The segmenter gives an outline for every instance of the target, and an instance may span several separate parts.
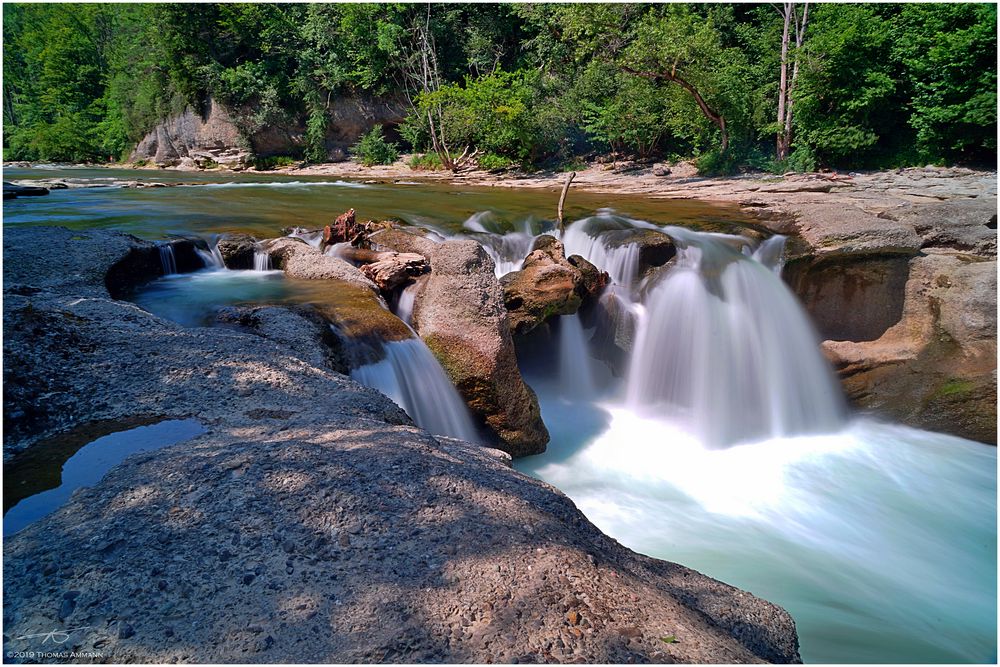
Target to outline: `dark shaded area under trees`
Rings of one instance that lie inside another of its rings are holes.
[[[244,137],[271,125],[304,127],[303,158],[317,163],[327,159],[324,144],[331,98],[356,95],[395,100],[410,110],[407,120],[391,131],[402,148],[435,155],[433,163],[456,169],[474,162],[484,168],[557,167],[600,153],[633,158],[697,158],[701,171],[722,174],[744,166],[779,171],[820,168],[879,168],[947,162],[996,167],[996,4],[811,4],[678,4],[311,4],[4,4],[4,159],[99,162],[122,158],[160,120],[189,106],[203,111],[211,98],[229,107]]]

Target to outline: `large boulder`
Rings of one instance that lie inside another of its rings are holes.
[[[413,317],[415,328],[437,358],[474,413],[499,439],[501,448],[516,457],[543,452],[549,436],[541,417],[536,395],[524,382],[519,371],[506,310],[503,304],[503,292],[496,278],[492,261],[481,245],[474,241],[448,241],[437,247],[431,257],[432,272],[416,299]]]
[[[426,236],[397,227],[386,227],[371,233],[368,237],[369,243],[376,247],[391,250],[402,253],[416,253],[429,258],[439,244]]]
[[[902,292],[901,310],[898,321],[873,340],[827,340],[823,348],[838,372],[850,399],[859,407],[918,427],[950,433],[982,442],[997,443],[996,344],[997,317],[996,312],[997,262],[956,253],[937,251],[911,260],[909,274]]]

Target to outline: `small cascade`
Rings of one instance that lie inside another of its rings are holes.
[[[259,271],[270,271],[272,268],[270,255],[267,251],[260,247],[256,247],[254,254],[254,270]]]
[[[578,313],[559,317],[559,387],[562,394],[569,397],[592,397],[597,390],[587,338]]]
[[[347,242],[340,242],[342,243],[337,243],[330,246],[325,249],[324,254],[328,256],[344,259],[348,259],[348,255],[347,251],[353,247],[351,243]]]
[[[786,237],[782,235],[776,235],[764,240],[752,254],[752,258],[769,268],[780,276],[784,265],[784,250],[786,242]]]
[[[705,444],[719,446],[769,437],[834,431],[843,425],[844,411],[840,390],[819,350],[818,340],[804,311],[773,269],[740,252],[746,240],[725,235],[700,233],[676,227],[665,227],[678,249],[678,262],[646,298],[647,317],[641,318],[628,381],[628,401],[636,411],[667,413]],[[777,242],[766,249],[772,260]]]
[[[626,288],[631,288],[637,279],[640,254],[640,248],[637,243],[628,241],[629,234],[638,229],[658,229],[655,225],[645,222],[611,214],[609,210],[603,210],[598,215],[583,219],[572,224],[565,230],[562,239],[567,257],[577,253],[599,268],[607,272],[614,283]]]
[[[319,248],[321,244],[323,231],[319,230],[310,231],[300,227],[296,227],[291,230],[287,236],[293,238],[298,238],[304,241],[314,247]]]
[[[205,250],[196,246],[195,250],[203,262],[206,268],[217,270],[226,270],[225,263],[216,243],[208,244],[209,250]]]
[[[414,282],[403,289],[400,293],[396,302],[394,312],[397,317],[409,326],[412,326],[412,322],[413,310],[417,293],[419,290],[419,283]]]
[[[520,229],[504,233],[489,211],[473,214],[462,226],[470,232],[469,236],[480,243],[493,260],[497,278],[521,269],[525,258],[529,254],[537,236],[532,229],[531,220],[527,219],[522,222]]]
[[[378,362],[359,367],[351,371],[351,377],[361,383],[383,393],[405,410],[415,423],[433,434],[453,437],[472,442],[480,440],[466,405],[438,362],[422,340],[415,337],[407,340],[389,342],[384,345],[385,358]]]
[[[163,275],[173,275],[177,273],[176,257],[173,245],[169,243],[165,243],[158,246],[161,263],[163,271]]]

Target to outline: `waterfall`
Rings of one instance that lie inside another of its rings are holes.
[[[521,269],[525,258],[530,252],[537,235],[533,232],[530,218],[522,221],[520,229],[503,233],[490,212],[481,212],[473,215],[462,226],[471,232],[468,236],[479,242],[494,261],[496,277],[501,277],[507,274]]]
[[[267,251],[260,247],[256,247],[254,253],[254,270],[259,271],[268,271],[272,269],[271,260],[270,256]]]
[[[665,227],[678,249],[678,262],[646,298],[647,317],[641,319],[628,379],[628,402],[638,412],[668,414],[706,444],[718,446],[768,437],[832,431],[842,426],[844,411],[840,390],[818,348],[818,340],[807,317],[795,298],[772,269],[739,252],[748,242],[740,237],[694,232],[683,228]]]
[[[287,236],[293,238],[298,238],[304,241],[310,245],[317,248],[321,245],[323,233],[322,230],[318,230],[310,231],[300,227],[295,227],[289,232]]]
[[[403,289],[399,294],[394,311],[397,317],[409,326],[412,326],[412,320],[413,310],[417,293],[419,291],[418,282],[414,282]]]
[[[575,314],[559,317],[559,385],[561,394],[571,397],[592,397],[595,393],[596,384],[594,377],[590,352],[586,337],[579,314]]]
[[[164,275],[173,275],[177,273],[176,259],[173,245],[169,243],[165,243],[158,246],[161,263]]]
[[[224,260],[218,248],[217,243],[210,243],[208,246],[209,250],[202,249],[196,246],[195,249],[197,253],[202,260],[206,268],[221,270],[225,270],[226,268]]]
[[[562,239],[567,257],[574,254],[580,255],[602,270],[607,272],[614,283],[629,289],[638,277],[639,258],[640,246],[636,243],[628,241],[628,234],[637,229],[659,229],[652,224],[615,215],[605,209],[597,215],[574,222],[564,232]]]
[[[418,338],[404,340],[384,344],[385,358],[378,362],[358,367],[351,371],[351,377],[361,383],[382,392],[407,412],[416,424],[433,434],[453,437],[472,442],[480,442],[479,437],[466,405],[438,362],[422,340]]]

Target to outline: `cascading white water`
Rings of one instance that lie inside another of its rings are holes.
[[[603,210],[597,215],[579,220],[568,226],[562,236],[566,255],[580,255],[602,270],[607,272],[613,283],[626,288],[631,288],[638,277],[639,257],[640,249],[638,244],[624,240],[618,243],[610,243],[611,237],[620,232],[636,229],[657,229],[652,224],[615,215],[607,210]]]
[[[416,296],[419,289],[419,283],[414,282],[403,289],[399,294],[394,312],[398,318],[408,325],[412,325],[412,319]]]
[[[480,243],[494,261],[496,277],[501,277],[511,272],[520,270],[526,257],[530,252],[537,235],[533,232],[530,218],[523,220],[520,229],[505,233],[501,232],[498,224],[493,220],[491,212],[482,212],[472,215],[462,226],[471,233],[469,236]]]
[[[254,257],[254,270],[259,271],[268,271],[272,269],[271,260],[270,256],[264,249],[257,247],[259,248],[255,248]]]
[[[745,240],[724,235],[700,233],[669,226],[663,230],[672,237],[677,247],[677,262],[645,300],[648,316],[640,326],[629,374],[628,403],[638,411],[668,413],[705,444],[719,446],[763,438],[835,431],[843,425],[845,411],[840,390],[818,348],[818,339],[799,303],[773,270],[739,251]]]
[[[177,273],[176,259],[173,245],[168,243],[169,244],[163,244],[158,246],[161,263],[164,275],[173,275]]]
[[[206,268],[221,270],[225,270],[226,268],[224,260],[216,243],[209,243],[209,250],[204,250],[196,246],[195,249],[196,252],[202,260]]]
[[[317,248],[321,245],[323,232],[319,230],[310,231],[300,227],[294,227],[288,235],[291,238],[298,238],[304,241],[310,245]]]
[[[592,397],[595,393],[596,385],[590,352],[585,332],[578,313],[559,317],[559,379],[560,393],[568,397]]]
[[[466,405],[438,362],[422,340],[415,338],[384,344],[385,358],[378,362],[361,366],[351,371],[352,378],[383,393],[405,410],[415,423],[433,434],[453,437],[472,442],[480,440]]]

